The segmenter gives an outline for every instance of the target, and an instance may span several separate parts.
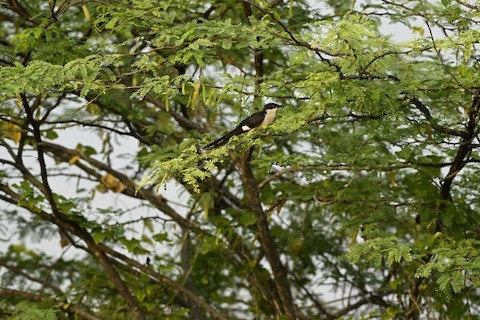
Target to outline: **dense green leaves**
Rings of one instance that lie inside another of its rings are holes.
[[[52,320],[56,319],[55,310],[48,307],[44,307],[33,304],[24,301],[17,304],[15,311],[9,319],[14,320],[35,320],[37,319]]]
[[[272,319],[351,319],[364,317],[387,319],[473,319],[480,308],[479,230],[479,106],[478,49],[480,38],[478,6],[466,1],[306,1],[81,1],[30,1],[8,0],[0,5],[0,10],[0,100],[0,198],[5,208],[0,215],[1,252],[0,315],[13,319],[155,319]],[[273,125],[231,139],[225,146],[205,151],[205,146],[270,101],[284,105]]]

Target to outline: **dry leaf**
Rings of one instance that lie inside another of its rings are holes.
[[[88,8],[84,3],[82,6],[82,10],[84,14],[86,21],[90,21],[91,18],[90,15]]]
[[[198,101],[199,92],[200,88],[200,83],[196,83],[194,86],[194,90],[192,100],[192,105],[196,105]]]
[[[68,162],[70,165],[74,165],[75,163],[79,161],[80,157],[81,156],[75,155],[71,157]]]
[[[72,243],[70,241],[69,239],[65,234],[63,231],[61,231],[59,232],[60,236],[60,242],[61,248],[64,248]]]
[[[110,173],[107,173],[107,174],[101,177],[101,183],[107,187],[109,189],[114,192],[119,193],[123,191],[126,187],[123,183]]]
[[[18,126],[14,124],[7,122],[2,122],[1,125],[1,130],[0,130],[3,136],[10,139],[16,144],[20,143],[21,137],[21,128]]]

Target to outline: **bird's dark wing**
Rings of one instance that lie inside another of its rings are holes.
[[[212,149],[218,147],[227,143],[231,137],[247,132],[261,125],[265,116],[265,111],[262,110],[253,114],[242,121],[240,123],[237,127],[223,136],[204,147],[206,149]]]
[[[242,121],[237,127],[238,128],[242,128],[243,132],[247,132],[255,128],[259,127],[262,123],[265,117],[266,112],[267,111],[263,110],[253,114]]]

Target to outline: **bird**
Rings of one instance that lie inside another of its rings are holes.
[[[237,127],[229,132],[223,136],[212,142],[204,147],[206,149],[212,149],[221,146],[225,144],[233,137],[244,133],[253,131],[254,129],[262,126],[266,126],[270,125],[275,121],[277,109],[284,106],[274,103],[267,103],[262,110],[251,115],[239,123]]]

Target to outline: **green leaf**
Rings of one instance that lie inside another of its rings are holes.
[[[237,221],[245,227],[248,227],[255,224],[256,222],[256,218],[253,212],[247,211],[245,211],[241,213]]]
[[[126,247],[128,251],[133,253],[137,251],[136,250],[140,248],[140,240],[134,238],[128,239],[127,239],[123,237],[122,236],[121,241]]]
[[[102,242],[106,237],[106,233],[101,229],[94,229],[96,230],[92,230],[92,236],[95,243],[98,244]]]
[[[168,239],[168,234],[166,233],[158,233],[156,234],[152,236],[154,237],[152,237],[156,242],[160,242],[167,241]]]
[[[461,292],[465,287],[465,278],[461,270],[457,270],[453,273],[450,284],[455,294],[456,293],[457,294]]]
[[[198,205],[204,210],[204,219],[208,219],[208,215],[210,208],[213,208],[214,201],[213,198],[210,193],[203,193],[198,201]]]
[[[38,304],[26,301],[22,301],[17,304],[14,313],[8,318],[11,320],[57,320],[56,311],[53,307],[50,307],[46,304]]]

